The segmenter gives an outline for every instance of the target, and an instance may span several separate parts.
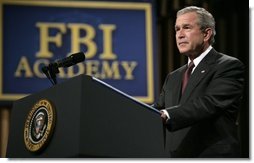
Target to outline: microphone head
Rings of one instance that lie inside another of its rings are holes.
[[[85,54],[82,52],[77,52],[79,53],[75,53],[71,55],[72,60],[75,64],[81,62],[83,62],[85,59]]]
[[[56,61],[57,67],[69,67],[76,64],[80,62],[83,62],[85,59],[85,54],[82,52],[77,52],[79,53],[75,53],[66,58]]]

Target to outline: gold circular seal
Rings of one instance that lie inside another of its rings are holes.
[[[42,99],[37,102],[33,107],[29,113],[26,119],[24,129],[24,140],[26,148],[31,152],[38,152],[42,150],[46,145],[50,139],[52,135],[54,129],[55,123],[55,109],[51,102],[45,99]]]

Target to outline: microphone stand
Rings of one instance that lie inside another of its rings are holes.
[[[85,60],[85,56],[83,52],[77,52],[79,53],[75,53],[66,58],[59,60],[53,63],[51,63],[47,66],[43,66],[41,70],[47,77],[53,85],[56,85],[57,83],[56,74],[60,73],[59,72],[59,67],[68,67],[76,64],[77,63],[81,62]]]
[[[47,77],[53,85],[56,85],[57,83],[56,75],[57,73],[58,75],[59,71],[57,63],[51,63],[47,66],[42,67],[42,71]]]

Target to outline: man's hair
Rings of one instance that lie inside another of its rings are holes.
[[[205,29],[210,28],[212,29],[212,34],[210,39],[209,42],[212,45],[215,41],[214,37],[216,34],[215,26],[215,22],[214,18],[211,13],[210,13],[206,10],[203,8],[202,8],[195,6],[189,6],[182,9],[177,12],[177,17],[186,13],[195,12],[198,16],[198,22],[197,22],[200,27],[201,31],[205,32]]]

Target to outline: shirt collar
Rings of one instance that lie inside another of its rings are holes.
[[[193,60],[195,66],[194,69],[196,68],[201,61],[209,52],[212,48],[211,44],[203,53]],[[188,66],[191,61],[188,57]]]

